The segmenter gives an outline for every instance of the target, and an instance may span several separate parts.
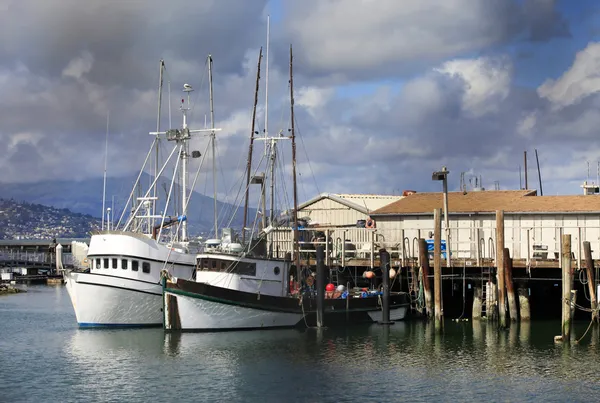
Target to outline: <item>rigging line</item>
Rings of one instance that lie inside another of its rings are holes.
[[[165,207],[165,210],[162,215],[159,231],[156,237],[156,240],[159,241],[161,237],[163,226],[164,228],[164,223],[167,211]],[[165,206],[168,206],[173,189],[174,184],[175,180],[175,176],[173,176],[170,187],[166,202],[165,201]],[[181,159],[177,157],[177,161],[174,169],[177,170],[179,163]],[[183,148],[183,144],[179,145],[179,150],[179,154]]]
[[[142,167],[135,182],[131,192],[123,210],[116,227],[114,228],[117,229],[121,222],[129,204],[136,190],[138,184],[140,180],[142,174],[151,154],[153,153],[156,141],[158,140],[156,140],[158,136],[156,136],[152,142],[149,152],[147,154],[146,158]]]
[[[297,138],[298,137],[299,137],[302,144],[302,147],[304,151],[311,174],[312,177],[315,183],[315,186],[319,194],[321,193],[312,168],[312,164],[310,162],[306,148],[303,139],[303,137],[299,128],[299,125],[297,120],[295,117],[295,125],[296,123],[295,131],[298,132]]]
[[[263,161],[265,157],[265,155],[263,155],[260,160],[259,163],[255,165],[254,172],[254,176],[255,176],[259,169],[259,168]],[[236,209],[234,211],[232,215],[233,218],[241,206],[241,201],[240,199],[240,204],[236,205]],[[257,219],[259,209],[256,209],[256,214],[255,221],[256,223]],[[249,189],[250,184],[247,184],[245,190],[244,188],[244,193],[245,195],[245,191],[248,187]],[[253,229],[250,235],[250,239],[251,239],[254,232],[254,230]],[[241,190],[239,193],[238,191],[238,195],[242,194]],[[259,201],[259,206],[260,204],[260,199]],[[262,191],[261,194],[262,196]],[[231,225],[231,220],[230,223]]]
[[[204,87],[205,81],[208,75],[208,62],[209,58],[207,57],[205,60],[204,69],[202,74],[201,77],[200,87],[198,88],[198,92],[196,96],[192,101],[192,103],[190,107],[191,108],[189,112],[190,112],[188,116],[190,121],[192,121],[194,114],[196,104],[200,102],[199,101],[201,94],[202,90]]]
[[[199,176],[200,172],[205,160],[205,158],[207,154],[210,143],[207,143],[204,153],[200,162],[192,183],[191,190],[188,196],[186,201],[186,205],[189,205],[190,200],[193,194],[196,182]]]

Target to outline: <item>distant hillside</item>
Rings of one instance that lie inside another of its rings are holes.
[[[83,181],[59,180],[44,181],[33,183],[0,183],[0,195],[5,199],[12,199],[32,203],[36,203],[61,209],[68,209],[73,212],[101,218],[103,179],[99,177]],[[214,199],[194,191],[188,210],[188,227],[191,234],[202,234],[210,231],[213,226],[214,214]],[[114,209],[117,213],[117,219],[129,196],[136,177],[107,178],[106,207],[111,207],[114,196]],[[221,226],[229,223],[232,212],[236,210],[234,206],[218,201],[218,208]],[[230,225],[235,228],[241,228],[243,223],[243,209],[239,208],[236,212],[235,216]],[[164,184],[159,185],[159,195],[163,200],[171,182],[164,180]],[[149,175],[143,175],[141,182],[145,190],[150,184]],[[255,217],[256,211],[252,208],[249,212],[249,217]]]
[[[76,238],[81,238],[89,236],[89,232],[100,227],[100,220],[89,215],[71,212],[67,209],[62,209],[24,202],[18,202],[14,200],[0,199],[0,239],[49,239],[57,237]]]

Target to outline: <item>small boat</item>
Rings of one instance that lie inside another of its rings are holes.
[[[153,326],[160,327],[163,323],[161,273],[166,272],[174,276],[190,279],[195,275],[196,255],[202,251],[202,243],[188,237],[186,213],[190,195],[185,181],[188,175],[186,160],[200,156],[198,151],[189,152],[189,141],[194,133],[209,132],[213,141],[216,128],[206,129],[193,130],[188,127],[187,114],[190,109],[190,94],[192,87],[186,83],[183,90],[187,97],[187,107],[182,99],[183,125],[179,128],[160,132],[160,108],[164,63],[161,59],[160,69],[159,107],[157,131],[151,133],[155,138],[126,204],[134,199],[131,215],[121,224],[126,209],[113,229],[107,220],[107,228],[92,234],[87,257],[90,267],[85,270],[63,270],[63,277],[80,327],[140,327]],[[142,197],[132,198],[139,188],[141,175],[154,152],[158,158],[158,143],[163,137],[175,144],[168,158],[161,167],[156,159],[154,181]],[[170,190],[162,207],[157,196],[158,179],[171,159],[175,160]],[[167,216],[169,202],[173,196],[173,184],[177,175],[182,178],[180,215]],[[208,62],[212,63],[210,56]]]
[[[280,136],[269,138],[266,133],[262,140],[273,142],[279,140],[290,139],[292,144],[292,159],[294,202],[292,229],[294,236],[294,256],[287,259],[277,259],[264,252],[265,238],[274,223],[273,218],[269,227],[264,226],[260,236],[246,243],[240,242],[231,229],[224,230],[224,237],[206,242],[204,251],[197,256],[195,279],[178,278],[167,273],[163,276],[163,296],[164,328],[168,331],[197,331],[240,330],[305,326],[312,326],[316,323],[317,296],[320,291],[325,293],[323,322],[328,326],[381,321],[383,316],[381,292],[377,289],[346,289],[345,285],[328,284],[326,290],[316,290],[314,278],[308,267],[300,267],[298,233],[294,116],[292,61],[292,51],[290,46],[290,65],[291,137]],[[390,320],[401,320],[405,318],[409,305],[409,296],[405,293],[392,293],[390,297]],[[248,165],[250,167],[252,147],[251,137]],[[274,156],[268,158],[273,166]],[[260,75],[260,55],[258,71]],[[254,117],[252,132],[254,133]]]

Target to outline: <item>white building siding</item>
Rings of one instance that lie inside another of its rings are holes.
[[[299,210],[298,218],[310,217],[311,221],[328,226],[353,225],[359,220],[365,220],[369,218],[368,215],[330,199],[324,198],[314,203]]]
[[[583,258],[583,241],[590,241],[593,259],[600,259],[600,215],[533,214],[505,214],[505,247],[509,248],[512,257],[516,259],[533,258],[536,251],[538,257],[545,256],[549,259],[560,258],[561,244],[561,234],[570,234],[573,252],[576,258]],[[452,257],[477,259],[479,250],[482,258],[494,258],[496,245],[496,222],[494,214],[451,216],[450,220]],[[429,235],[434,229],[432,215],[406,215],[402,217],[386,216],[376,217],[377,232],[385,236],[385,247],[395,243],[404,244],[406,251],[406,257],[416,257],[419,253],[413,245],[415,238],[431,239]],[[446,235],[442,218],[442,240],[446,240]]]

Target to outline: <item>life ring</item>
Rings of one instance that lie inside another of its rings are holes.
[[[370,219],[367,219],[365,224],[365,228],[370,229],[374,229],[375,227],[375,221],[373,219],[369,218]]]

